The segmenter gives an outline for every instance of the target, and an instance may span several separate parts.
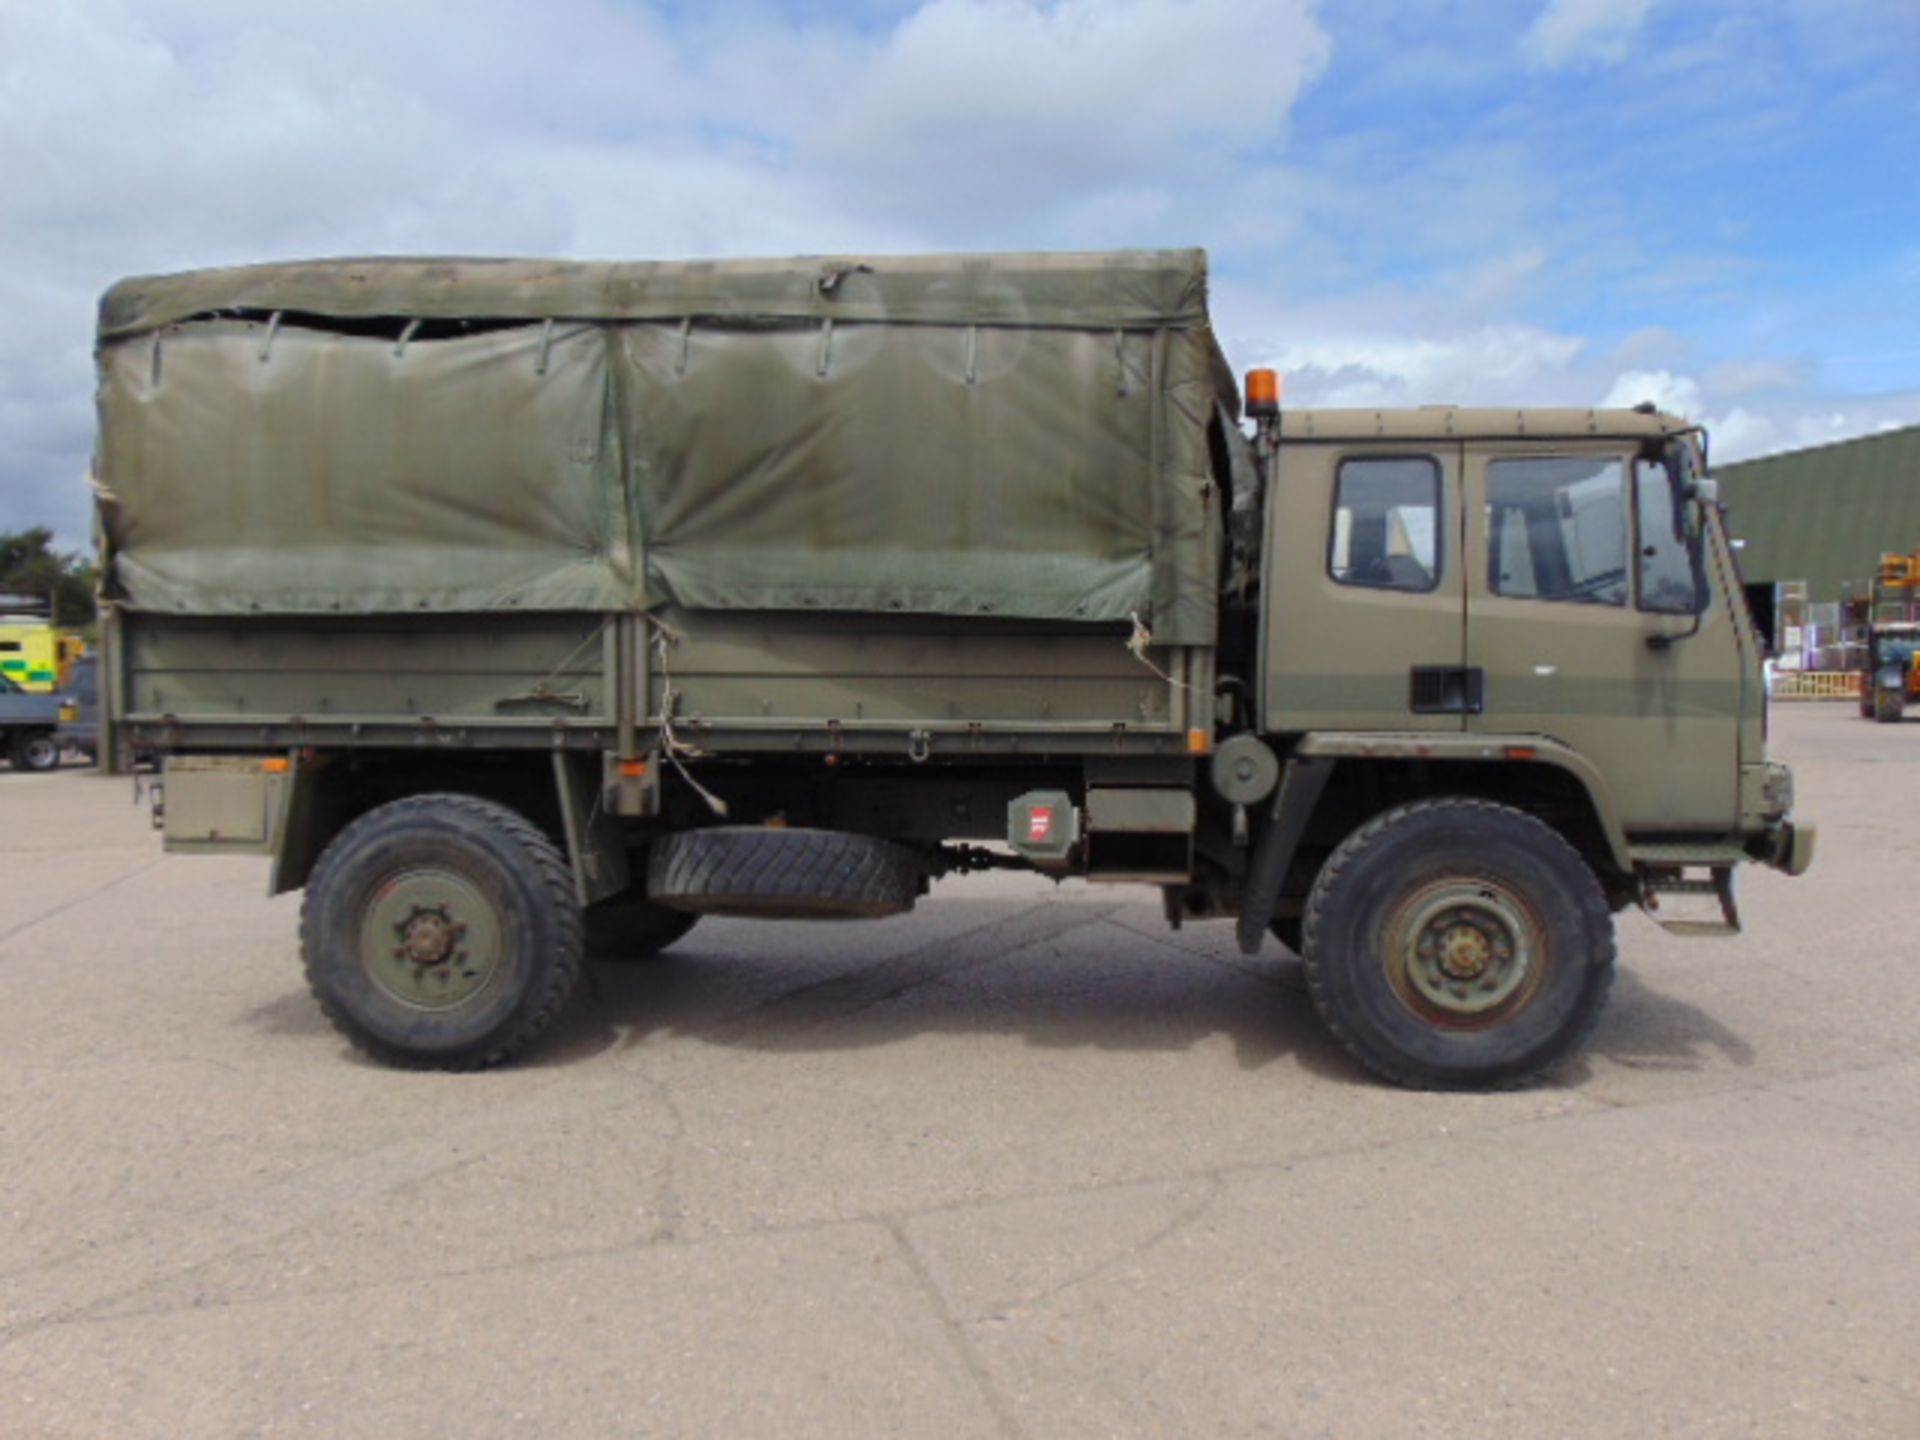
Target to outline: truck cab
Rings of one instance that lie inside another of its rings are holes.
[[[1401,748],[1413,756],[1548,765],[1579,781],[1608,860],[1640,880],[1636,850],[1665,868],[1690,844],[1703,865],[1731,851],[1784,854],[1785,771],[1765,761],[1761,649],[1733,570],[1696,427],[1681,418],[1647,411],[1501,411],[1428,408],[1402,411],[1298,411],[1273,419],[1258,682],[1265,732],[1314,737],[1314,744]]]
[[[1401,762],[1403,785],[1526,791],[1587,854],[1615,904],[1641,902],[1660,917],[1663,894],[1713,896],[1721,911],[1706,924],[1733,929],[1731,869],[1748,857],[1803,871],[1812,836],[1789,826],[1790,772],[1765,760],[1762,655],[1720,522],[1699,425],[1655,411],[1501,411],[1431,407],[1398,411],[1291,411],[1261,416],[1260,450],[1267,481],[1256,686],[1262,729],[1289,753]]]
[[[1305,955],[1323,1015],[1366,1064],[1408,1084],[1513,1074],[1543,1013],[1557,1014],[1562,1038],[1591,1025],[1613,965],[1612,912],[1637,903],[1671,932],[1695,937],[1738,933],[1733,872],[1750,860],[1799,874],[1812,862],[1813,830],[1791,824],[1791,772],[1766,758],[1761,648],[1736,577],[1697,425],[1653,410],[1298,410],[1258,402],[1278,386],[1251,376],[1260,494],[1235,508],[1262,517],[1257,558],[1244,552],[1236,567],[1259,581],[1241,601],[1254,615],[1243,680],[1257,701],[1256,739],[1277,761],[1270,811],[1255,831],[1242,881],[1224,896],[1190,888],[1171,902],[1193,914],[1236,911],[1242,948],[1252,951],[1268,928]]]

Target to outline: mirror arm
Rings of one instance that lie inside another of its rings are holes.
[[[1686,630],[1676,634],[1653,634],[1646,637],[1647,648],[1657,651],[1664,651],[1684,640],[1690,639],[1698,634],[1703,624],[1704,606],[1695,610],[1691,626]]]

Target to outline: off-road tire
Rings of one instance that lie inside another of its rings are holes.
[[[592,960],[614,962],[631,962],[652,959],[686,935],[699,922],[700,915],[663,906],[648,898],[624,894],[590,906],[584,913],[586,954]]]
[[[32,733],[16,738],[11,751],[11,762],[17,770],[41,773],[49,772],[58,768],[61,756],[60,745],[51,733]]]
[[[876,918],[910,911],[920,891],[920,870],[911,850],[870,836],[831,831],[762,827],[717,827],[673,834],[651,845],[646,886],[648,895],[662,905],[698,913],[771,918]]]
[[[1310,994],[1329,1029],[1362,1064],[1388,1080],[1414,1089],[1490,1089],[1523,1086],[1583,1045],[1602,1013],[1614,970],[1615,938],[1608,901],[1590,866],[1558,832],[1529,814],[1476,798],[1413,802],[1385,812],[1351,835],[1334,851],[1316,879],[1306,912],[1304,959]],[[1404,978],[1414,971],[1413,934],[1403,929],[1395,946],[1386,931],[1425,895],[1481,885],[1523,914],[1539,952],[1507,1008],[1475,1018],[1418,1010],[1417,983]]]
[[[1904,708],[1904,695],[1899,691],[1884,687],[1875,687],[1873,701],[1873,717],[1876,722],[1884,724],[1900,722],[1903,718]]]
[[[354,820],[324,849],[308,881],[301,915],[301,941],[307,980],[325,1015],[353,1044],[374,1059],[405,1069],[471,1070],[502,1063],[520,1052],[547,1028],[572,994],[582,970],[582,918],[572,876],[554,841],[517,811],[479,797],[441,792],[411,797],[381,806]],[[486,897],[500,946],[485,988],[451,1009],[418,1009],[389,994],[375,979],[363,935],[380,896],[425,869],[451,873]]]

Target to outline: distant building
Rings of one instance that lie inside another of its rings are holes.
[[[1864,437],[1775,454],[1714,468],[1754,615],[1786,662],[1817,669],[1849,668],[1860,640],[1842,603],[1864,597],[1881,553],[1920,551],[1920,424]]]

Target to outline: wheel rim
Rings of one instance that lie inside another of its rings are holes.
[[[31,768],[48,768],[58,759],[58,748],[52,741],[44,738],[37,738],[28,742],[23,751],[28,764]]]
[[[399,1004],[421,1011],[442,1011],[461,1006],[486,990],[498,972],[504,947],[500,913],[490,898],[470,880],[449,870],[419,867],[388,879],[376,889],[365,907],[359,938],[361,964],[376,987]]]
[[[1491,879],[1454,877],[1424,886],[1398,907],[1388,921],[1384,959],[1391,988],[1404,1005],[1430,1021],[1451,1028],[1480,1028],[1493,1024],[1525,1007],[1537,989],[1548,963],[1544,928],[1529,904],[1511,888]]]

